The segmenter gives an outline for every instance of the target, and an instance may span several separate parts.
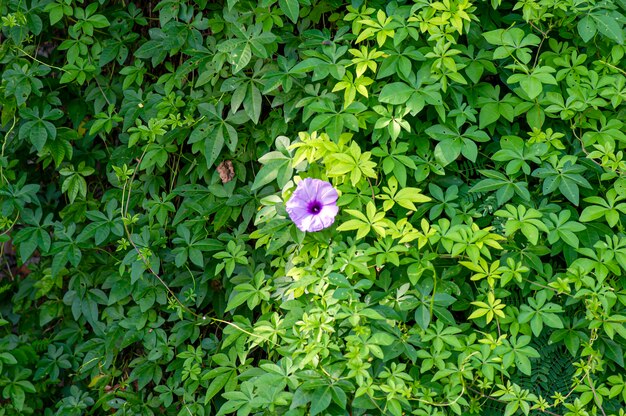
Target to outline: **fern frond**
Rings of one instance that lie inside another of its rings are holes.
[[[7,284],[3,285],[0,285],[0,295],[1,295],[5,292],[9,291],[13,286],[12,284]]]
[[[47,350],[48,346],[51,342],[51,340],[46,338],[44,339],[33,340],[31,343],[32,348],[38,353],[41,353]]]

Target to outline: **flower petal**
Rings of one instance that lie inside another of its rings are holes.
[[[311,225],[315,217],[316,216],[310,215],[308,215],[305,217],[300,221],[296,223],[296,226],[302,231],[308,232],[315,231],[319,231],[314,229],[313,229]]]
[[[308,231],[311,232],[316,232],[321,230],[325,228],[322,218],[318,215],[317,215],[312,218]]]
[[[317,199],[318,189],[320,180],[310,178],[306,178],[299,183],[296,192],[299,190],[302,195],[304,199],[308,200],[309,202]]]
[[[300,208],[304,208],[306,209],[308,207],[309,201],[301,198],[299,196],[295,195],[295,191],[293,196],[287,201],[286,206],[287,210],[291,209]]]
[[[338,208],[336,204],[338,197],[338,193],[330,183],[322,180],[311,178],[305,178],[299,182],[289,201],[286,204],[286,209],[291,219],[300,230],[308,232],[312,232],[319,231],[332,225],[338,212]],[[321,210],[317,213],[312,213],[310,207],[314,202],[317,206],[321,205]]]
[[[336,190],[332,186],[330,183],[325,182],[319,187],[317,196],[319,201],[323,203],[321,204],[328,205],[335,204],[338,198],[338,194]]]
[[[298,225],[305,217],[310,215],[306,207],[294,207],[290,208],[287,208],[287,211],[292,221]]]

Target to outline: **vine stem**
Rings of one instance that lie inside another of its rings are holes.
[[[578,379],[574,381],[573,386],[566,395],[562,399],[562,403],[571,396],[576,389],[585,379],[589,382],[589,386],[595,398],[596,402],[598,402],[598,397],[591,381],[590,375],[592,368],[591,363],[593,356],[590,355],[585,366],[586,367],[584,375]],[[507,402],[485,394],[468,386],[468,389],[489,400],[505,403]],[[597,331],[595,328],[591,333],[589,346],[591,346],[597,338]],[[536,409],[544,413],[553,416],[560,416],[559,414],[545,409]],[[599,407],[603,415],[606,416],[603,408],[599,404]]]
[[[416,397],[409,397],[408,400],[415,401],[437,407],[449,407],[455,404],[462,398],[464,394],[467,389],[463,381],[463,377],[461,375],[461,391],[454,400],[444,403],[440,403],[434,402]],[[462,363],[459,369],[459,372],[463,372],[467,363],[468,363],[471,357],[479,353],[479,351],[474,351],[465,358]],[[385,400],[382,398],[377,398],[370,396],[370,398],[378,400]]]
[[[4,138],[0,153],[0,158],[3,158],[5,153],[6,146],[8,142],[8,138],[11,133],[15,127],[15,126],[17,122],[17,117],[13,116],[13,122],[11,126],[4,136]],[[8,183],[8,179],[4,176],[2,165],[0,165],[0,179],[2,182],[2,184],[4,184],[6,179],[7,183]]]
[[[487,395],[478,390],[468,387],[468,391],[469,390],[479,395],[487,400],[495,401],[501,403],[508,403],[508,402],[489,395]],[[553,416],[563,416],[559,414],[548,410],[540,409],[534,409],[544,413]]]
[[[625,76],[626,76],[626,71],[610,63],[603,60],[596,61],[607,66],[621,73]]]
[[[533,63],[533,67],[534,69],[537,65],[538,61],[543,44],[547,38],[549,33],[551,30],[552,26],[549,27],[545,32],[538,27],[531,21],[529,21],[530,26],[534,29],[541,33],[542,37],[540,43],[537,48],[537,52],[534,59]]]
[[[38,63],[46,66],[50,68],[58,70],[64,72],[68,72],[64,68],[55,66],[47,63],[40,60],[34,56],[33,56],[21,48],[17,46],[16,45],[16,49],[34,61]]]
[[[375,196],[373,187],[371,182],[368,176],[367,178],[366,178],[369,184],[370,190],[371,188],[372,196],[372,201],[375,202]]]
[[[276,345],[273,341],[261,335],[250,332],[231,322],[217,318],[198,314],[182,303],[173,291],[156,271],[152,267],[147,259],[133,240],[127,224],[124,221],[123,226],[128,240],[149,271],[168,292],[171,296],[181,308],[196,318],[204,321],[208,319],[213,322],[218,322],[232,327],[252,337],[259,338],[271,344]],[[129,180],[124,183],[122,194],[122,204],[120,211],[123,218],[127,218],[132,188],[132,184],[143,159],[146,153],[145,149],[137,162],[137,167]],[[124,205],[124,195],[127,189],[128,194],[126,198],[126,205]]]
[[[207,319],[227,325],[232,327],[240,331],[241,332],[253,337],[260,338],[264,340],[273,345],[278,345],[275,342],[261,335],[250,332],[242,328],[236,324],[232,322],[226,321],[218,318],[202,316],[203,320]]]
[[[127,237],[139,257],[144,263],[148,270],[160,283],[168,292],[178,304],[183,309],[197,318],[205,318],[193,311],[181,302],[172,290],[152,267],[149,261],[139,249],[135,242],[133,240],[127,224],[124,220],[128,215],[128,210],[130,202],[130,198],[132,193],[132,184],[143,159],[146,153],[146,149],[144,149],[143,153],[137,161],[137,167],[134,171],[131,177],[124,185],[122,192],[122,204],[120,210],[122,216],[124,229]],[[125,206],[124,205],[124,194],[128,184],[128,193]]]
[[[607,170],[602,164],[593,158],[589,157],[589,152],[588,152],[582,139],[576,132],[575,127],[573,123],[571,123],[570,127],[575,138],[580,142],[581,148],[583,152],[587,157],[590,160],[595,164],[600,167],[606,172]],[[608,169],[610,171],[614,172],[616,174],[621,176],[623,173],[618,169],[614,170]]]
[[[582,382],[584,379],[589,377],[591,370],[591,362],[593,357],[590,353],[586,366],[585,375],[573,383],[573,386],[569,392],[563,397],[563,401],[567,399],[575,390]],[[589,346],[591,347],[597,338],[597,329],[592,329],[590,339]],[[595,397],[595,390],[594,395]]]
[[[594,386],[591,380],[589,372],[587,372],[586,378],[592,391],[595,401],[599,408],[602,413],[603,416],[607,416],[603,408],[600,403],[601,403],[598,399],[598,397]]]
[[[1,236],[10,232],[13,228],[17,222],[20,216],[20,212],[18,212],[15,218],[10,224],[8,228],[4,231],[0,233],[0,237]],[[4,257],[5,244],[4,243],[0,243],[0,258]],[[14,280],[13,274],[12,274],[9,266],[7,262],[7,268],[11,277],[11,280]]]
[[[182,303],[171,289],[163,280],[155,270],[151,266],[148,259],[141,252],[138,247],[132,239],[130,231],[124,222],[124,227],[129,241],[137,253],[140,258],[144,263],[149,271],[160,283],[169,293],[173,298],[177,302],[181,308],[188,312],[197,318],[206,318],[196,313]]]
[[[112,105],[108,98],[107,97],[98,81],[97,76],[96,76],[92,79],[94,79],[98,88],[101,93],[102,97],[104,98],[110,108],[111,104]]]

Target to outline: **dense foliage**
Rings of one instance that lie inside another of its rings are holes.
[[[0,415],[409,415],[625,415],[626,281],[626,159],[625,0],[382,0],[342,2],[335,0],[161,0],[2,0],[0,42]],[[284,207],[299,180],[308,177],[331,181],[339,193],[339,213],[333,226],[317,233],[302,233],[288,217]]]

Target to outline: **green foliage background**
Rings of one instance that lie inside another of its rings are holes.
[[[542,0],[340,1],[328,0],[157,0],[3,0],[0,4],[0,143],[0,415],[486,415],[625,415],[626,391],[624,364],[626,341],[626,161],[625,1]],[[340,213],[331,229],[304,235],[287,217],[284,205],[300,177],[327,179],[339,190]]]

